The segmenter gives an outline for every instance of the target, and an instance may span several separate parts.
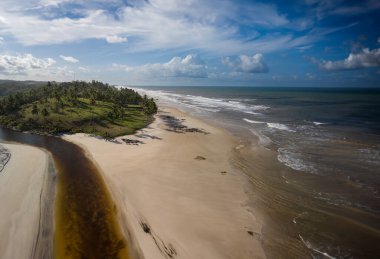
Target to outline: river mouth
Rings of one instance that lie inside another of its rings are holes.
[[[29,145],[45,149],[51,153],[57,173],[57,185],[56,198],[54,208],[54,258],[129,258],[126,240],[124,238],[116,217],[116,205],[114,204],[98,169],[85,154],[81,148],[60,138],[17,132],[7,129],[0,128],[0,140]]]

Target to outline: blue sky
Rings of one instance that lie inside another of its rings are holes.
[[[250,1],[220,0],[216,1],[194,0],[107,0],[1,0],[0,5],[0,78],[23,80],[100,80],[114,84],[145,85],[214,85],[259,86],[373,86],[380,87],[380,0],[347,1],[341,0]]]

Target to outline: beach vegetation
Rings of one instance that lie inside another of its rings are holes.
[[[0,125],[7,127],[21,130],[36,131],[42,133],[54,134],[61,133],[74,133],[81,132],[94,134],[109,138],[111,138],[122,135],[130,134],[151,122],[153,114],[157,113],[157,107],[153,99],[146,96],[142,96],[132,89],[123,88],[121,89],[96,81],[89,82],[79,81],[61,83],[49,82],[42,86],[25,91],[21,91],[4,96],[0,98]]]

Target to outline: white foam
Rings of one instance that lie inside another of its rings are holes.
[[[313,124],[317,125],[316,126],[328,124],[326,123],[321,122],[313,121]]]
[[[256,121],[245,118],[243,120],[249,123],[255,124],[259,124],[266,123],[261,121]]]
[[[299,234],[299,237],[300,239],[307,248],[314,251],[315,252],[320,254],[330,259],[336,259],[336,258],[332,256],[325,252],[321,251],[318,249],[314,248],[310,242],[306,240]]]
[[[289,127],[283,124],[277,123],[267,123],[267,126],[271,128],[275,128],[276,129],[289,131],[294,132],[293,130],[289,129]]]
[[[287,149],[283,148],[279,148],[277,157],[278,161],[295,170],[300,171],[310,172],[314,173],[315,172],[315,168],[311,165],[307,164],[299,157],[300,155]]]
[[[271,108],[269,106],[261,105],[253,105],[254,110],[266,110]]]
[[[259,115],[261,114],[256,112],[250,111],[241,111],[247,114],[258,115]]]
[[[259,145],[261,145],[265,147],[267,147],[272,142],[270,138],[262,134],[260,134],[254,130],[252,129],[249,130],[253,133],[251,134],[253,134],[259,138]]]
[[[164,91],[160,90],[150,90],[139,88],[131,88],[141,93],[146,94],[150,96],[158,98],[160,100],[184,104],[189,107],[204,110],[204,111],[217,112],[224,109],[241,112],[249,114],[258,115],[257,111],[261,111],[266,110],[270,108],[269,106],[259,105],[255,105],[244,103],[243,104],[240,100],[234,99],[212,98],[208,97],[185,94],[178,94]],[[247,99],[251,102],[252,100]]]

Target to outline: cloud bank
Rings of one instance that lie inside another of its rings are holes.
[[[207,1],[195,0],[183,1],[167,0],[131,1],[126,4],[118,0],[107,1],[107,5],[98,0],[85,1],[79,0],[47,0],[39,1],[3,0],[0,4],[0,34],[12,35],[19,43],[27,46],[56,44],[76,42],[91,39],[102,39],[109,43],[122,43],[133,38],[133,51],[147,51],[161,49],[191,48],[232,55],[253,50],[263,52],[268,52],[280,49],[286,49],[309,44],[322,36],[317,33],[304,37],[295,35],[297,31],[306,29],[312,26],[310,19],[299,18],[292,20],[285,15],[280,13],[275,5],[253,2],[248,5],[229,0],[220,0],[217,5]],[[262,34],[252,29],[244,38],[240,35],[239,26],[255,25],[255,27],[268,29],[270,33]],[[69,8],[71,4],[75,4],[75,8]],[[280,32],[282,28],[288,31]],[[69,15],[62,16],[62,12]]]
[[[123,43],[128,41],[129,40],[125,37],[123,37],[116,35],[110,35],[112,36],[107,36],[106,39],[107,42],[110,43]]]
[[[0,74],[7,75],[18,75],[27,74],[31,71],[47,69],[57,62],[54,59],[50,58],[41,59],[37,58],[30,54],[21,54],[17,55],[0,55]]]
[[[222,63],[233,69],[234,71],[248,73],[266,73],[270,70],[269,69],[264,60],[264,56],[260,53],[258,53],[251,56],[244,55],[240,55],[237,59],[232,59],[229,57],[222,59]]]
[[[348,57],[343,60],[333,61],[329,61],[312,59],[312,62],[317,65],[320,69],[328,71],[332,71],[351,70],[365,68],[376,67],[380,66],[380,48],[371,50],[367,48],[363,48],[360,52],[356,53],[350,53]]]
[[[79,60],[71,56],[67,56],[62,55],[58,56],[65,61],[71,63],[78,63],[79,61]]]
[[[140,66],[135,66],[135,67],[124,65],[117,64],[113,64],[113,69],[123,70],[135,76],[143,77],[156,78],[178,77],[199,78],[205,78],[208,76],[207,71],[207,67],[202,59],[201,59],[196,55],[190,54],[183,58],[179,57],[174,57],[169,61],[165,63],[156,63],[150,64],[150,63]]]

